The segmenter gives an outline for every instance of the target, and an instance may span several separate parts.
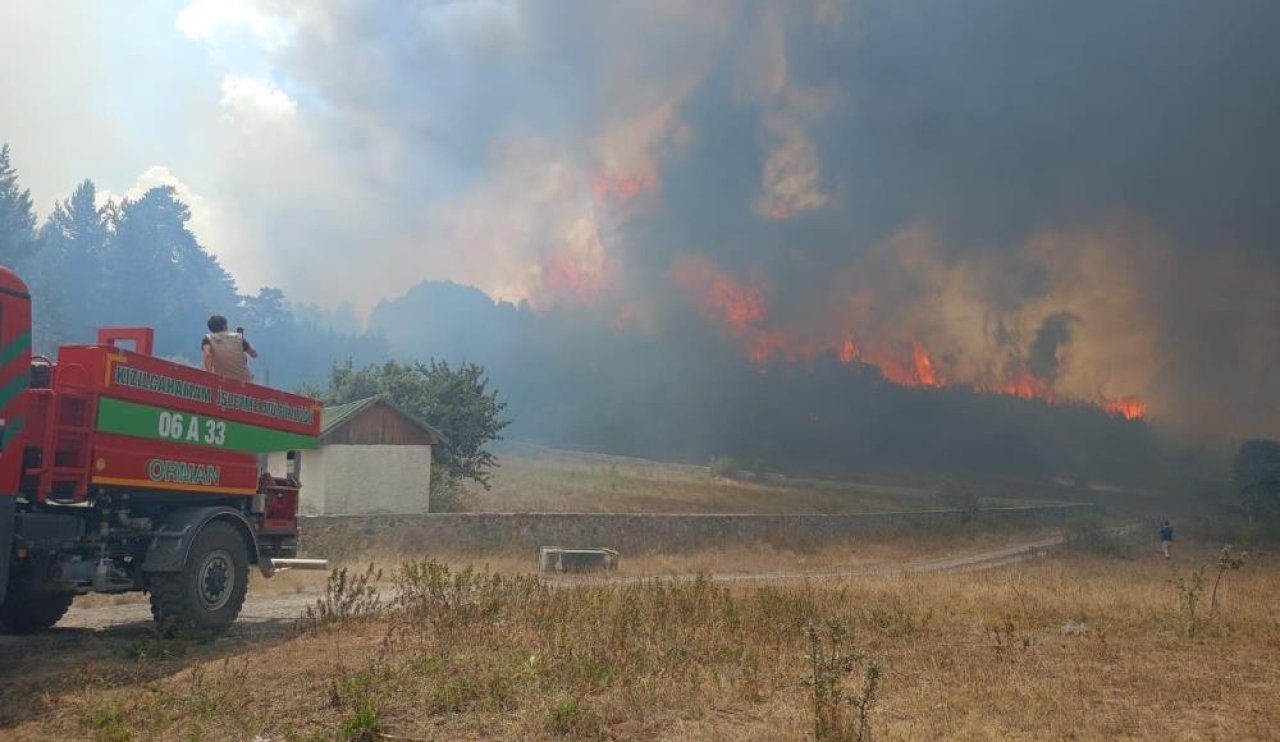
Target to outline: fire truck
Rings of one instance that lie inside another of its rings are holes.
[[[297,560],[300,450],[316,446],[322,412],[315,400],[218,375],[153,356],[154,332],[148,328],[102,328],[93,344],[60,346],[54,359],[32,354],[31,298],[25,283],[12,271],[0,265],[0,626],[13,634],[43,630],[59,622],[78,594],[148,592],[152,616],[163,632],[224,630],[237,618],[246,595],[250,567],[268,577],[281,568],[325,568],[322,560]],[[263,464],[268,452],[284,452],[289,470],[273,476]]]

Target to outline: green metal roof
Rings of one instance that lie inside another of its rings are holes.
[[[323,408],[320,437],[323,438],[365,410],[381,402],[409,420],[421,429],[440,441],[445,441],[445,436],[413,413],[396,404],[388,397],[384,395],[376,395],[367,398],[339,405]]]
[[[379,400],[378,395],[331,407],[325,407],[322,412],[321,438],[325,436],[361,412],[375,404]]]

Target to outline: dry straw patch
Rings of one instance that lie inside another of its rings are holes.
[[[526,446],[520,452],[502,457],[502,466],[493,474],[492,489],[471,492],[471,510],[499,512],[751,513],[852,513],[934,509],[952,505],[942,493],[898,487],[844,484],[838,482],[756,481],[752,476],[734,479],[712,476],[705,467],[685,466],[589,454],[565,452]],[[983,504],[1015,504],[1022,501],[1022,494],[1011,498],[983,497]]]
[[[1193,638],[1187,638],[1171,578],[1200,561],[1065,555],[980,573],[915,575],[813,583],[726,586],[707,581],[554,587],[536,578],[452,570],[434,561],[403,566],[374,606],[351,600],[311,622],[290,643],[187,669],[166,680],[69,698],[62,717],[34,722],[23,733],[125,739],[380,739],[704,739],[781,740],[813,738],[815,726],[812,644],[805,627],[846,632],[839,651],[859,654],[865,661],[837,678],[845,698],[858,697],[872,661],[882,670],[867,726],[876,739],[965,739],[1268,738],[1280,720],[1279,564],[1263,557],[1224,578],[1219,616]],[[359,576],[350,572],[341,593],[359,596]],[[853,719],[857,709],[849,703],[841,711]],[[840,727],[854,739],[858,725]]]
[[[1053,525],[1031,526],[1027,524],[990,522],[927,527],[908,525],[844,539],[822,541],[811,537],[789,538],[781,533],[769,542],[711,545],[692,551],[677,553],[654,552],[622,555],[618,575],[628,577],[673,575],[835,571],[969,555],[1015,543],[1033,542],[1061,532]],[[429,542],[415,545],[394,539],[371,540],[363,534],[352,533],[340,540],[328,541],[317,553],[340,556],[332,561],[337,566],[362,567],[371,560],[390,569],[407,562],[430,559],[479,570],[508,574],[526,573],[537,566],[537,553],[512,551],[478,554],[433,548]],[[252,590],[263,589],[270,594],[302,592],[325,582],[323,574],[297,572],[257,581]]]

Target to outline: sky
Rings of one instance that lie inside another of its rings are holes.
[[[228,205],[219,199],[225,153],[238,147],[233,118],[237,113],[234,100],[226,100],[221,88],[238,64],[184,34],[176,25],[183,3],[137,3],[129,14],[103,3],[54,2],[50,3],[6,3],[0,10],[0,43],[6,62],[0,81],[1,140],[9,144],[22,183],[31,190],[41,219],[85,177],[95,181],[104,197],[136,197],[153,185],[172,184],[193,209],[193,229],[201,241],[250,284],[262,280],[261,265],[252,260],[253,246],[235,237],[237,226],[223,211]],[[236,54],[251,66],[251,55]]]
[[[270,284],[298,303],[353,306],[361,314],[427,280],[452,280],[530,307],[589,306],[608,321],[670,331],[664,309],[680,302],[695,307],[752,356],[840,352],[925,383],[936,377],[993,389],[1105,401],[1137,396],[1165,419],[1212,420],[1242,432],[1279,429],[1280,343],[1277,147],[1280,4],[1262,0],[1079,0],[1069,3],[1016,0],[659,0],[603,3],[580,0],[201,0],[116,4],[61,1],[4,3],[0,16],[0,135],[43,214],[86,176],[110,197],[135,196],[154,184],[171,183],[192,208],[192,229],[249,293]]]
[[[0,134],[43,216],[83,178],[93,179],[105,197],[134,197],[153,185],[172,184],[192,208],[192,229],[248,292],[272,284],[297,301],[326,305],[351,302],[362,312],[426,279],[448,279],[476,285],[497,299],[549,301],[543,288],[546,253],[562,253],[587,272],[602,271],[603,245],[624,215],[602,213],[601,191],[619,196],[656,187],[664,161],[697,133],[678,111],[720,63],[742,12],[734,2],[673,0],[602,7],[568,3],[524,4],[502,0],[414,3],[269,0],[186,0],[113,6],[101,3],[13,2],[0,9],[0,47],[9,61],[0,74]],[[760,134],[778,140],[769,189],[784,195],[755,197],[752,209],[815,208],[828,200],[810,175],[793,176],[816,156],[797,118],[823,105],[819,92],[772,119]],[[750,76],[776,75],[776,31],[765,31],[760,37],[764,58],[743,60]],[[765,80],[744,82],[734,98],[746,102],[779,93]],[[839,3],[821,0],[801,11],[826,22],[840,21]]]

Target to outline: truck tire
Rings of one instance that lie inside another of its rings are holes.
[[[42,631],[52,627],[63,617],[73,602],[74,594],[54,594],[26,595],[24,590],[12,586],[0,608],[0,624],[8,633],[24,634]]]
[[[237,529],[227,522],[214,521],[201,529],[192,542],[183,571],[174,573],[159,573],[151,575],[148,583],[152,616],[161,632],[166,635],[189,631],[223,632],[235,621],[243,605],[248,586],[248,557],[245,541]]]

